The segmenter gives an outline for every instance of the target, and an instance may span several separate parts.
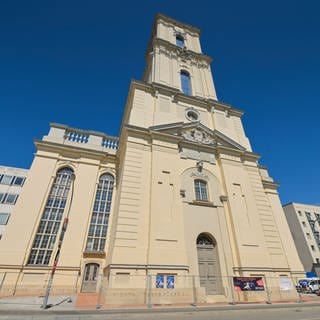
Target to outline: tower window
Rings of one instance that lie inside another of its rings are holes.
[[[187,71],[183,70],[180,72],[181,84],[181,88],[183,93],[187,95],[191,95],[191,82],[190,75]]]
[[[195,191],[196,200],[201,201],[208,201],[207,183],[206,181],[200,180],[198,179],[194,181],[194,185]]]
[[[184,39],[181,35],[177,35],[176,38],[176,45],[181,48],[185,47],[184,46]]]

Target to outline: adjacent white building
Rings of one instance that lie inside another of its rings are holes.
[[[297,203],[289,203],[283,206],[283,207],[295,244],[300,258],[306,272],[312,271],[317,272],[318,276],[320,275],[320,206]]]
[[[26,169],[11,167],[4,166],[0,166],[0,240],[1,240],[5,227],[9,220],[14,207],[21,191],[23,185],[27,176],[28,170]]]

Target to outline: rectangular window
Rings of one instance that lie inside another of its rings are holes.
[[[304,221],[302,221],[302,224],[305,228],[306,226],[306,222]]]
[[[192,94],[191,89],[191,81],[189,73],[188,73],[185,71],[181,71],[180,75],[181,81],[181,88],[183,93],[187,95],[191,95]]]
[[[18,186],[22,186],[24,182],[25,178],[23,177],[18,176],[16,177],[15,178],[13,184],[13,185]]]
[[[194,182],[195,192],[196,200],[201,201],[208,201],[207,185],[206,181],[200,180],[195,180]]]
[[[311,250],[314,251],[315,251],[315,249],[314,245],[311,245]]]
[[[307,212],[305,212],[307,219],[307,220],[311,220],[311,213]]]
[[[13,176],[9,175],[5,175],[2,177],[1,184],[11,185],[13,178]]]
[[[10,214],[8,213],[0,213],[0,225],[6,225],[9,219]]]
[[[185,47],[184,46],[184,39],[181,35],[177,35],[176,38],[176,45],[181,48]]]
[[[17,194],[7,194],[7,198],[6,196],[4,203],[7,204],[15,204],[16,200],[17,200],[18,196]]]

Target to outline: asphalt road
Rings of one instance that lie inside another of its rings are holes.
[[[320,320],[320,306],[303,306],[285,307],[287,308],[273,306],[269,308],[258,308],[246,309],[212,310],[208,311],[200,310],[165,312],[146,312],[136,313],[136,312],[112,314],[107,314],[102,310],[97,312],[85,314],[80,314],[74,311],[74,314],[66,313],[52,314],[54,313],[45,312],[32,315],[33,314],[24,315],[19,312],[19,314],[0,314],[0,320],[63,320],[136,320],[216,320],[268,320],[272,319],[277,320]]]

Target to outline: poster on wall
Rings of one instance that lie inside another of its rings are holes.
[[[284,277],[280,277],[279,282],[280,280],[280,290],[284,291],[288,291],[293,289],[293,285],[291,279],[289,278]]]
[[[167,288],[169,289],[173,289],[174,287],[174,276],[172,275],[168,275],[167,278]]]
[[[263,291],[264,289],[264,285],[262,277],[233,277],[233,279],[234,287],[235,291]]]
[[[164,288],[164,275],[157,275],[156,278],[156,288]]]

